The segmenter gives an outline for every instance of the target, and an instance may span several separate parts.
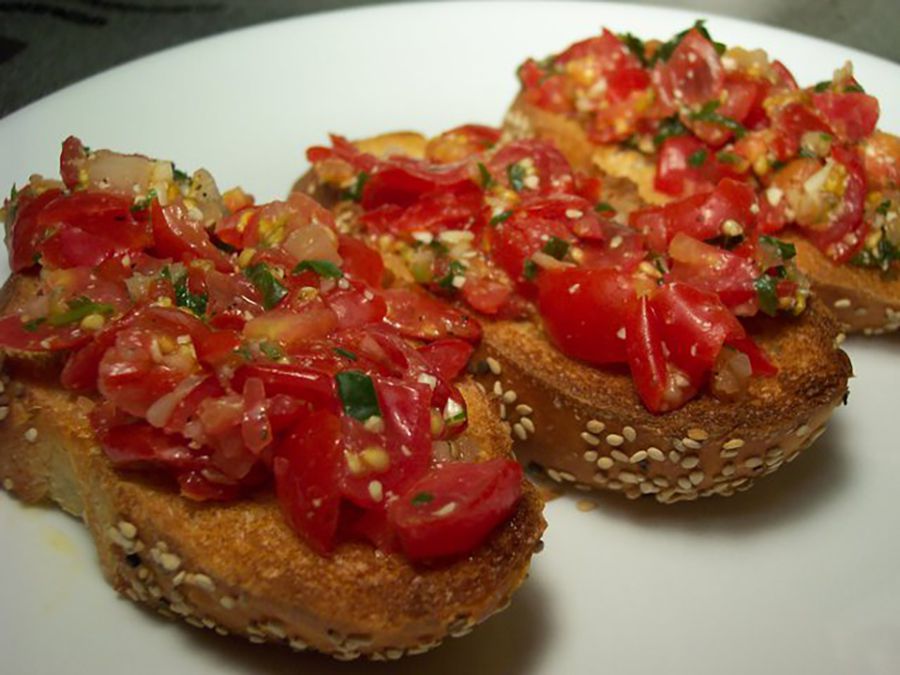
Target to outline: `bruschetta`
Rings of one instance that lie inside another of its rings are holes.
[[[170,617],[180,617],[194,626],[345,658],[393,659],[431,649],[449,635],[462,635],[504,606],[524,578],[544,528],[541,501],[511,454],[494,404],[463,371],[480,335],[477,324],[461,324],[464,340],[443,329],[415,342],[383,320],[389,301],[382,286],[382,260],[376,252],[337,233],[329,213],[301,195],[259,206],[239,189],[220,194],[211,176],[201,169],[189,177],[166,161],[89,149],[72,137],[63,144],[60,182],[34,177],[4,204],[12,275],[3,289],[0,346],[3,354],[0,480],[7,491],[28,503],[47,501],[84,520],[96,545],[103,575],[117,591]],[[449,326],[460,320],[460,312],[439,306],[419,320]]]
[[[522,89],[507,114],[505,126],[511,138],[535,137],[553,140],[573,164],[633,181],[645,202],[658,205],[711,190],[724,177],[750,183],[760,196],[759,228],[789,240],[797,248],[797,264],[812,282],[813,289],[848,331],[878,333],[900,329],[900,138],[877,129],[879,102],[863,90],[849,63],[835,71],[831,79],[801,89],[788,69],[762,51],[721,45],[699,23],[666,42],[641,40],[630,34],[617,35],[607,30],[542,60],[527,59],[518,70]]]
[[[782,466],[820,436],[830,415],[846,396],[850,366],[836,321],[809,292],[793,263],[794,247],[759,232],[754,190],[739,181],[724,181],[701,207],[707,211],[703,225],[719,235],[711,238],[693,226],[698,211],[682,208],[679,221],[659,221],[651,238],[621,223],[615,209],[642,203],[637,195],[617,180],[601,181],[574,170],[552,143],[536,140],[501,142],[499,130],[469,124],[430,139],[411,133],[389,134],[355,143],[333,136],[331,146],[308,149],[312,169],[294,186],[334,211],[340,230],[381,248],[397,292],[409,298],[403,313],[387,313],[390,322],[423,312],[438,297],[480,317],[485,332],[471,371],[499,402],[519,459],[543,466],[551,478],[581,487],[617,490],[632,498],[648,494],[665,503],[712,495],[729,495]]]

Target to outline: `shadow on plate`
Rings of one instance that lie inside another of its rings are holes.
[[[512,675],[527,672],[549,635],[551,628],[545,612],[546,604],[542,588],[530,578],[515,595],[509,608],[488,620],[468,635],[457,639],[451,638],[439,647],[425,654],[388,662],[339,662],[322,655],[313,653],[295,653],[285,648],[268,645],[256,645],[237,638],[223,638],[211,632],[179,625],[190,648],[208,650],[211,661],[221,661],[224,672],[244,671],[256,675],[344,675],[364,670],[372,673],[450,675],[461,673],[503,673]]]
[[[771,475],[760,478],[752,488],[729,497],[712,497],[668,505],[661,504],[650,498],[628,500],[621,495],[607,492],[586,493],[573,490],[566,493],[568,499],[592,499],[600,505],[592,513],[605,518],[612,517],[626,519],[640,526],[680,529],[695,533],[713,532],[738,536],[745,536],[801,520],[836,496],[849,484],[852,462],[848,454],[850,443],[848,415],[839,414],[830,422],[828,430],[813,446]]]

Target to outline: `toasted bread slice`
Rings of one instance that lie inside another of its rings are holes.
[[[787,231],[778,236],[796,245],[798,267],[810,278],[813,290],[836,316],[845,332],[862,332],[866,334],[879,334],[900,329],[900,276],[895,268],[888,275],[879,270],[861,268],[850,265],[836,265],[797,232]],[[576,119],[549,112],[527,103],[521,95],[513,103],[504,120],[504,130],[508,138],[535,137],[553,141],[574,167],[587,171],[599,171],[602,175],[630,181],[643,201],[650,204],[661,204],[671,201],[670,197],[654,189],[655,162],[640,152],[615,145],[599,145],[592,143]]]
[[[95,542],[103,575],[117,591],[170,617],[179,616],[196,626],[247,637],[252,641],[285,644],[299,650],[310,648],[341,658],[391,659],[431,649],[449,635],[461,635],[505,606],[524,578],[545,526],[540,498],[526,480],[523,496],[511,520],[496,530],[478,550],[461,560],[434,567],[415,566],[399,554],[384,554],[365,543],[340,545],[331,557],[323,557],[306,546],[286,523],[271,490],[250,498],[224,504],[199,504],[183,499],[169,484],[158,482],[147,474],[129,474],[114,470],[96,442],[86,416],[95,401],[59,388],[49,363],[37,368],[34,362],[11,353],[4,362],[5,418],[0,425],[0,479],[7,490],[29,504],[50,500],[85,522]],[[508,433],[498,421],[494,405],[470,379],[459,385],[468,405],[469,429],[454,445],[462,460],[477,461],[506,456],[510,446]],[[31,280],[15,276],[4,287],[2,305],[9,309],[30,292]]]
[[[748,489],[758,477],[770,474],[821,436],[833,409],[846,398],[851,370],[849,359],[839,347],[843,337],[837,322],[821,301],[814,299],[801,317],[757,318],[748,323],[749,332],[781,370],[775,378],[753,378],[747,396],[729,404],[704,393],[674,412],[654,414],[643,407],[626,368],[595,368],[566,357],[551,344],[538,321],[494,321],[481,317],[485,337],[472,362],[477,380],[501,403],[501,413],[513,438],[517,458],[544,467],[551,478],[583,488],[599,488],[620,491],[630,498],[653,494],[659,502],[668,503]],[[347,231],[361,233],[352,220],[359,210],[337,200],[337,191],[319,182],[311,170],[294,185],[335,210]],[[394,139],[388,134],[356,143],[360,148],[384,156],[378,149],[410,147],[412,156],[419,156],[426,142],[405,131]],[[618,210],[630,209],[641,201],[630,181],[611,180],[606,192]],[[388,250],[384,252],[385,261],[398,283],[410,283],[410,275]]]

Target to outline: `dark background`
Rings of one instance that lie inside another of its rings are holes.
[[[154,51],[227,30],[286,17],[347,7],[380,4],[372,0],[37,0],[28,1],[0,0],[0,117],[7,114],[47,94],[93,74]],[[753,20],[828,39],[900,62],[900,40],[896,39],[900,22],[900,0],[698,0],[677,2],[658,0],[658,4],[697,10],[697,14],[715,13]]]

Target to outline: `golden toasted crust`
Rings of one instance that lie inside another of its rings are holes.
[[[0,424],[0,478],[5,488],[26,502],[52,501],[84,520],[96,544],[104,576],[116,590],[169,616],[180,616],[193,625],[245,636],[254,641],[282,643],[298,649],[315,649],[345,659],[363,656],[378,659],[425,651],[449,635],[460,635],[507,605],[511,594],[522,582],[545,525],[540,500],[531,484],[524,483],[524,495],[510,521],[496,530],[482,547],[464,559],[437,567],[414,566],[400,555],[384,554],[365,544],[342,544],[330,558],[311,551],[286,524],[270,489],[250,498],[224,504],[197,504],[180,497],[171,486],[148,475],[115,471],[97,445],[86,417],[95,402],[62,389],[12,355],[5,360],[5,418]],[[465,435],[454,445],[460,457],[472,461],[508,455],[510,443],[506,432],[497,420],[495,407],[473,382],[466,381],[460,386],[468,405],[470,425]],[[17,295],[20,281],[14,281],[3,291],[6,301]]]
[[[778,236],[794,243],[798,250],[797,262],[799,267],[810,279],[813,291],[837,317],[846,332],[882,333],[900,329],[900,278],[895,267],[889,277],[878,270],[860,268],[849,265],[836,265],[796,232],[786,232]],[[513,103],[504,122],[505,131],[509,137],[535,137],[553,141],[572,164],[586,171],[596,170],[603,174],[632,182],[641,198],[648,204],[662,204],[671,201],[670,197],[654,189],[655,163],[643,153],[615,145],[597,145],[592,143],[576,119],[548,112],[525,102],[520,94]]]
[[[839,330],[832,316],[816,301],[797,319],[757,320],[751,328],[754,338],[781,369],[775,378],[753,378],[747,397],[729,404],[704,393],[678,410],[658,415],[648,412],[638,397],[627,369],[595,368],[573,360],[555,350],[537,325],[520,322],[486,323],[484,345],[475,358],[485,362],[476,369],[482,382],[503,404],[501,412],[512,430],[517,458],[542,465],[553,480],[620,491],[632,499],[646,494],[666,503],[749,488],[758,477],[771,473],[819,437],[832,410],[844,399],[851,370],[848,356],[835,345]]]
[[[543,466],[553,479],[585,487],[617,490],[632,498],[648,494],[665,503],[748,489],[758,477],[771,473],[817,439],[835,407],[845,398],[851,370],[849,359],[839,347],[841,336],[838,324],[821,302],[814,300],[800,318],[756,319],[749,324],[752,336],[781,369],[776,378],[753,378],[747,397],[730,404],[702,394],[677,411],[654,416],[640,402],[627,368],[594,368],[568,358],[552,346],[538,323],[482,320],[485,338],[473,359],[477,380],[499,401],[518,459]],[[604,185],[605,195],[619,210],[641,201],[630,182],[615,178]],[[334,208],[334,194],[309,171],[297,184]],[[353,214],[353,210],[338,208],[337,213]]]

